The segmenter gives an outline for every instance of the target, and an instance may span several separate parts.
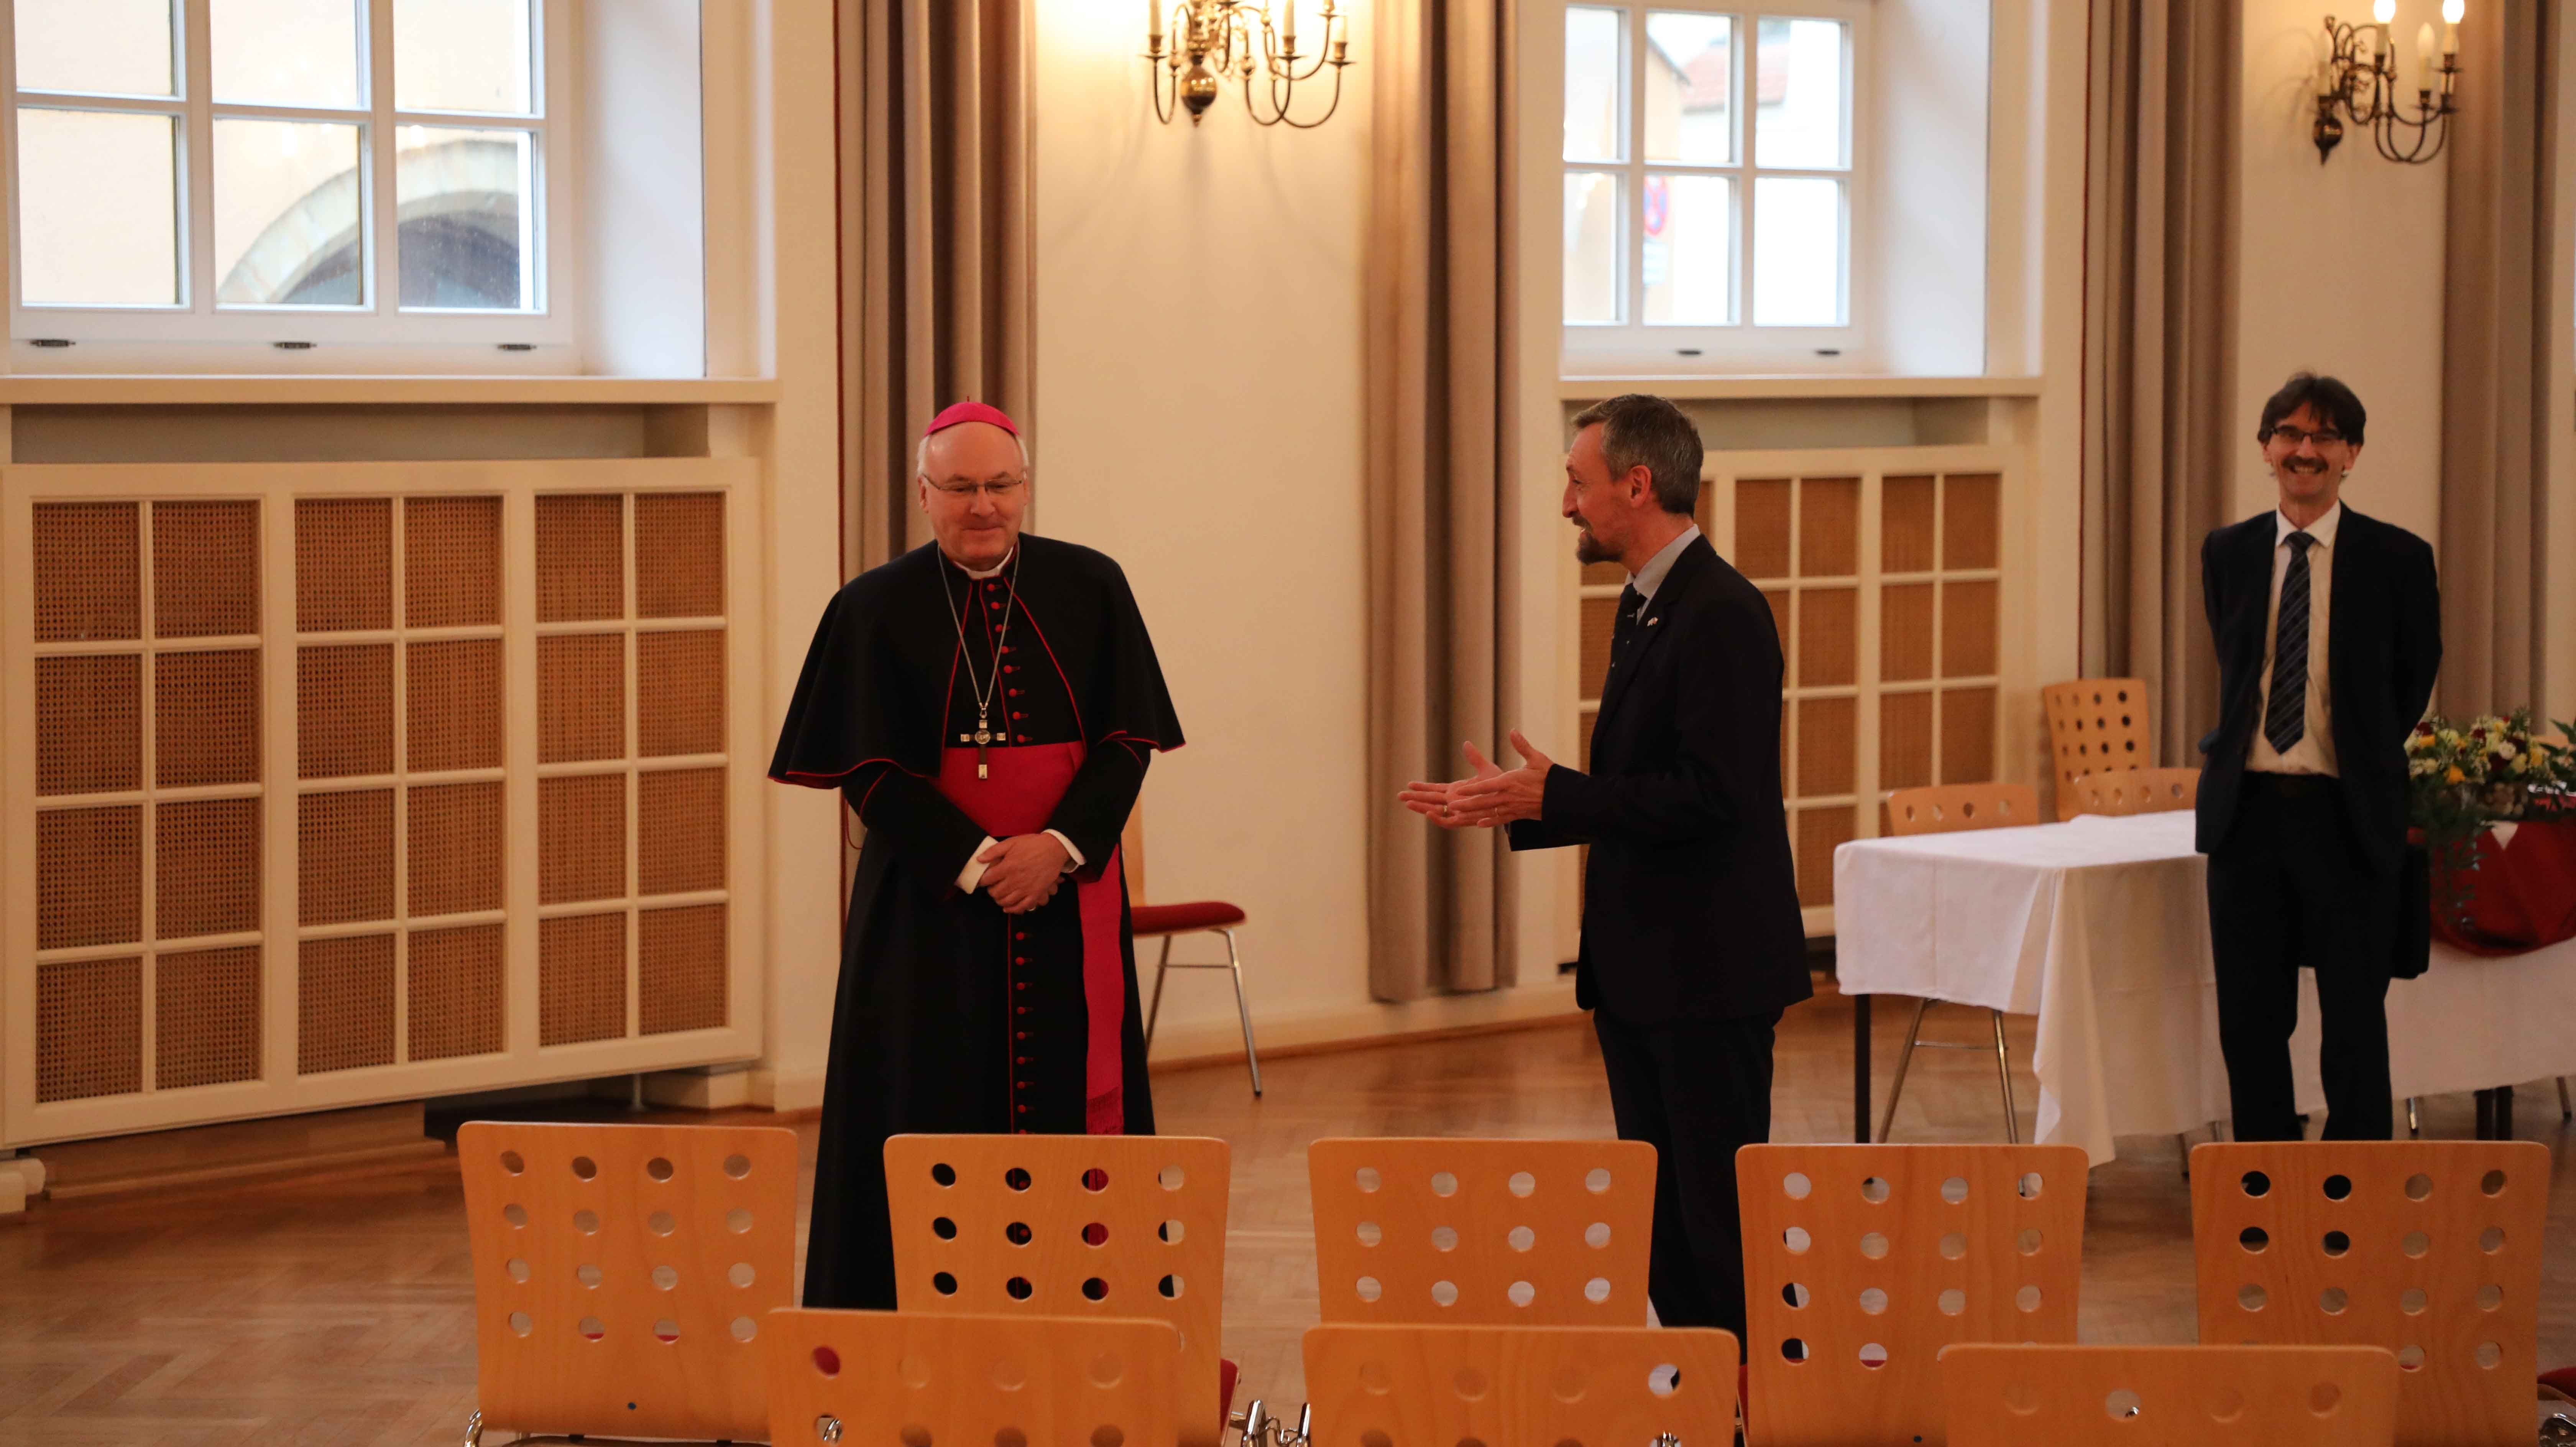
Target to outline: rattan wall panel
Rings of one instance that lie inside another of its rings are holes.
[[[37,1097],[39,1104],[138,1092],[141,1088],[141,959],[127,958],[41,964],[37,968]]]
[[[37,503],[32,510],[34,620],[37,642],[140,638],[139,505],[129,502],[69,503]]]
[[[296,720],[300,777],[306,779],[384,775],[393,772],[393,650],[390,644],[307,646],[298,650],[298,715]]]
[[[499,497],[426,496],[404,498],[404,614],[407,627],[424,628],[499,624],[500,618],[501,504]]]
[[[40,795],[77,794],[135,790],[141,786],[140,654],[51,656],[35,659],[37,791]]]
[[[723,630],[638,633],[637,640],[638,747],[642,757],[714,754],[724,752],[725,634]]]
[[[537,616],[540,623],[611,619],[625,616],[622,497],[612,494],[543,495],[536,500],[535,520]]]
[[[356,1068],[389,1065],[395,1063],[395,987],[394,936],[383,934],[302,940],[298,968],[298,1074],[312,1075]]]
[[[1785,479],[1747,479],[1736,482],[1736,503],[1734,559],[1740,572],[1751,579],[1773,579],[1791,575],[1790,526],[1790,482]]]
[[[1833,878],[1833,852],[1838,845],[1855,837],[1855,807],[1844,805],[1799,811],[1794,817],[1797,889],[1802,907],[1830,906],[1834,903]]]
[[[1880,631],[1881,650],[1880,675],[1883,681],[1924,680],[1933,676],[1935,585],[1930,583],[1882,584]]]
[[[415,919],[503,908],[506,852],[502,785],[500,781],[413,787],[409,792],[406,826],[408,845],[408,914]]]
[[[1798,626],[1798,687],[1849,685],[1855,681],[1858,650],[1858,591],[1853,588],[1800,589]]]
[[[41,950],[137,942],[141,937],[141,805],[41,811],[37,814],[37,946]]]
[[[181,788],[258,782],[261,770],[261,663],[258,649],[219,650],[163,653],[155,657],[155,775],[160,788]]]
[[[391,919],[394,914],[394,857],[393,792],[388,789],[309,793],[299,799],[299,921],[306,926]]]
[[[260,632],[260,504],[251,500],[156,502],[151,510],[154,545],[153,634],[161,639],[252,635]]]
[[[1909,573],[1931,571],[1935,566],[1935,480],[1930,476],[1885,476],[1881,486],[1881,571],[1887,573]]]
[[[639,912],[638,1010],[640,1035],[653,1035],[693,1029],[720,1028],[727,1024],[726,909],[722,903]]]
[[[1991,687],[1945,690],[1940,695],[1941,723],[1941,783],[1984,782],[1995,777],[1995,752],[1996,691]]]
[[[1603,584],[1616,586],[1626,583],[1627,575],[1623,567],[1617,562],[1595,562],[1581,565],[1579,575],[1581,584]],[[1705,493],[1702,506],[1705,512]]]
[[[1855,764],[1857,700],[1850,697],[1801,699],[1798,711],[1799,738],[1797,792],[1800,797],[1821,797],[1852,793],[1856,787]]]
[[[1994,474],[1953,475],[1944,479],[1942,568],[1949,570],[1994,568],[1998,565],[2000,544],[2000,477]]]
[[[625,1036],[626,914],[612,913],[551,918],[540,921],[539,980],[541,1047]]]
[[[296,503],[296,594],[298,630],[309,633],[386,629],[392,626],[391,500],[387,499],[305,498]]]
[[[408,942],[408,1058],[416,1062],[498,1052],[504,1048],[504,928],[496,924],[412,933]]]
[[[1993,581],[1943,581],[1942,588],[1941,648],[1942,674],[1946,677],[1990,676],[1996,669],[1998,650],[1998,584]]]
[[[1880,704],[1878,788],[1882,791],[1928,785],[1933,782],[1932,751],[1933,694],[1927,692],[1882,694]]]
[[[407,765],[415,773],[499,767],[503,761],[503,643],[497,638],[408,643],[406,647],[405,705],[407,716]]]
[[[1579,668],[1579,698],[1600,699],[1605,688],[1611,656],[1618,602],[1616,597],[1587,597],[1580,601]]]
[[[538,640],[538,756],[541,763],[584,762],[625,757],[625,643],[623,634],[542,635]]]
[[[155,805],[155,936],[165,941],[258,931],[262,873],[262,800],[256,797],[161,801]]]
[[[1799,575],[1809,577],[1849,576],[1858,573],[1858,546],[1860,483],[1858,478],[1808,478],[1799,484],[1800,533],[1799,548]]]
[[[642,772],[638,777],[638,820],[637,835],[639,893],[648,896],[725,888],[727,851],[725,774],[721,768]]]
[[[626,777],[624,773],[550,777],[539,781],[539,898],[542,905],[624,897],[626,893]]]
[[[724,498],[716,493],[642,494],[636,497],[636,572],[637,616],[644,618],[710,618],[724,615]]]
[[[261,1062],[260,949],[259,945],[160,955],[155,966],[155,1089],[168,1090],[259,1079]]]

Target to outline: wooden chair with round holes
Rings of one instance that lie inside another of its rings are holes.
[[[1175,1441],[1175,1328],[1154,1319],[781,1309],[769,1317],[764,1331],[768,1392],[767,1440],[778,1444],[1034,1444],[1038,1447],[1156,1447]]]
[[[1657,1167],[1655,1147],[1636,1141],[1403,1138],[1316,1139],[1308,1148],[1321,1315],[1324,1322],[1472,1324],[1526,1326],[1642,1326],[1647,1318],[1647,1274]]]
[[[2200,772],[2197,768],[2155,768],[2088,774],[2074,781],[2075,813],[2120,817],[2159,812],[2186,811],[2195,808]]]
[[[2381,1346],[2396,1353],[2399,1373],[2397,1439],[2414,1447],[2525,1442],[2531,1437],[2543,1237],[2552,1165],[2546,1144],[2519,1141],[2204,1143],[2192,1152],[2192,1191],[2199,1327],[2201,1342]]]
[[[2041,824],[2036,789],[2024,784],[1978,783],[1925,787],[1892,791],[1887,801],[1891,834],[1905,836]],[[1923,1041],[1919,1034],[1932,999],[1918,1000],[1895,1071],[1877,1135],[1881,1141],[1887,1140],[1916,1048],[1986,1050],[1987,1042]],[[2007,1143],[2018,1143],[2018,1118],[2012,1090],[2002,1011],[1990,1009],[1991,1048],[1995,1056]]]
[[[2154,767],[2153,737],[2150,731],[2149,692],[2142,678],[2108,678],[2072,681],[2044,686],[2042,698],[2056,776],[2057,814],[2061,822],[2077,813],[2074,781],[2086,775]]]
[[[899,1308],[903,1311],[1109,1318],[1148,1317],[1169,1322],[1177,1331],[1178,1440],[1185,1447],[1213,1447],[1224,1419],[1227,1395],[1221,1385],[1220,1328],[1230,1169],[1229,1145],[1213,1138],[1016,1134],[1012,1135],[898,1135],[884,1145]]]
[[[2047,1447],[2115,1440],[2133,1447],[2389,1447],[2394,1442],[2399,1371],[2394,1356],[2382,1349],[2361,1347],[2221,1346],[2092,1346],[1962,1344],[1943,1350],[1940,1360],[1949,1447]]]
[[[1748,1308],[1747,1442],[1753,1447],[1944,1441],[1938,1353],[1955,1342],[2074,1342],[2088,1169],[2084,1150],[2070,1145],[1747,1145],[1737,1155]]]
[[[1366,1325],[1328,1323],[1310,1328],[1304,1338],[1305,1379],[1313,1415],[1312,1447],[1378,1447],[1387,1443],[1583,1444],[1587,1447],[1645,1447],[1667,1437],[1685,1447],[1725,1447],[1734,1440],[1737,1340],[1731,1332],[1703,1328]]]
[[[798,1161],[794,1131],[767,1127],[469,1122],[457,1135],[475,1285],[479,1407],[467,1440],[486,1428],[535,1433],[744,1440],[762,1438],[769,1422],[757,1341],[770,1310],[793,1304]]]

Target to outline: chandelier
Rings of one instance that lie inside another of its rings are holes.
[[[1348,66],[1348,15],[1335,0],[1321,0],[1322,35],[1311,57],[1298,51],[1297,0],[1287,0],[1275,26],[1269,0],[1148,0],[1147,61],[1157,118],[1168,124],[1185,108],[1195,126],[1229,82],[1240,82],[1247,110],[1258,124],[1306,129],[1322,125],[1338,108],[1343,70]],[[1296,86],[1317,77],[1328,65],[1332,71],[1332,95],[1322,114],[1301,122],[1289,114]]]
[[[2433,28],[2429,22],[2419,28],[2416,44],[2419,85],[2411,108],[2402,101],[2392,33],[2395,0],[2375,0],[2372,25],[2339,24],[2331,15],[2323,20],[2330,53],[2319,69],[2312,134],[2322,165],[2345,135],[2345,119],[2368,130],[2382,158],[2408,164],[2429,162],[2444,150],[2454,109],[2453,94],[2458,68],[2456,27],[2464,11],[2464,0],[2444,0],[2441,10],[2445,31],[2436,68]]]

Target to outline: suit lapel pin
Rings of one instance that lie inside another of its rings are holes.
[[[1646,626],[1650,627],[1654,626],[1660,622],[1660,616],[1646,619]]]

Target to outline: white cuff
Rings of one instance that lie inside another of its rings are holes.
[[[988,834],[973,851],[968,862],[956,877],[956,885],[960,892],[971,893],[977,888],[988,867],[980,857],[998,841]]]
[[[1064,848],[1068,856],[1068,861],[1061,872],[1068,874],[1074,873],[1087,862],[1084,855],[1065,834],[1058,830],[1050,828],[1043,832],[1056,839]]]

